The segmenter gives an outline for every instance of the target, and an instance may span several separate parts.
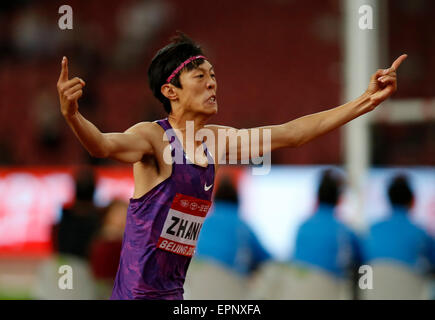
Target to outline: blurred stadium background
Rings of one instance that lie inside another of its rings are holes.
[[[219,111],[212,122],[241,128],[275,124],[340,105],[347,96],[344,69],[346,65],[345,0],[316,1],[274,0],[229,1],[168,0],[84,1],[22,1],[1,2],[0,8],[0,299],[33,298],[32,291],[38,266],[53,253],[49,229],[58,220],[61,206],[74,201],[73,172],[79,165],[92,164],[98,172],[98,184],[95,203],[103,208],[114,198],[129,199],[133,187],[130,167],[108,160],[90,158],[64,121],[59,111],[56,87],[62,55],[69,56],[69,75],[82,77],[87,84],[79,104],[81,112],[103,132],[122,131],[140,121],[151,121],[165,117],[164,110],[148,89],[146,73],[148,65],[156,50],[165,45],[176,30],[181,30],[201,44],[214,65],[219,85]],[[361,146],[367,158],[368,171],[360,171],[363,188],[349,191],[341,211],[343,220],[361,230],[371,221],[385,215],[388,210],[384,191],[389,174],[399,169],[410,174],[417,197],[414,215],[417,223],[433,234],[435,230],[435,55],[435,2],[430,0],[370,1],[375,5],[378,52],[372,53],[379,63],[374,69],[388,66],[399,54],[408,53],[408,58],[399,71],[399,88],[393,99],[366,118],[367,143]],[[315,204],[316,173],[325,166],[350,167],[345,138],[347,128],[332,132],[300,148],[276,151],[272,154],[273,172],[266,177],[253,177],[247,168],[223,168],[237,172],[244,219],[252,226],[265,246],[277,260],[284,260],[291,252],[293,236],[299,223],[312,212]],[[73,8],[73,30],[59,30],[59,6],[67,4]],[[365,200],[362,208],[353,202],[356,196]]]

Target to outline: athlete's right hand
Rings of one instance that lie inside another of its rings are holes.
[[[68,78],[68,61],[66,57],[63,57],[61,64],[61,71],[59,79],[57,83],[57,88],[59,96],[61,110],[62,114],[66,117],[72,116],[77,113],[78,109],[78,105],[77,100],[81,97],[83,93],[82,89],[85,85],[85,82],[81,79],[77,77],[70,80]]]

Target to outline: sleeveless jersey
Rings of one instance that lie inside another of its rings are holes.
[[[156,122],[164,129],[170,145],[173,163],[170,177],[163,181],[139,198],[130,198],[120,260],[111,299],[175,299],[179,300],[183,299],[183,287],[188,266],[194,252],[203,221],[211,205],[211,199],[214,183],[215,170],[213,160],[204,143],[202,144],[208,160],[208,166],[204,167],[191,163],[187,157],[167,118]]]

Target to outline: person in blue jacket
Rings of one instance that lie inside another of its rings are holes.
[[[253,231],[241,218],[239,213],[239,201],[237,191],[228,178],[223,178],[216,192],[214,206],[212,213],[205,220],[198,242],[195,258],[213,261],[242,276],[246,276],[250,274],[262,263],[271,258],[270,254],[266,251]]]
[[[320,182],[317,193],[318,201],[318,208],[314,214],[301,224],[297,232],[294,252],[291,261],[294,264],[325,272],[336,278],[341,279],[347,276],[361,260],[360,255],[359,239],[353,231],[335,217],[335,208],[339,201],[344,184],[344,179],[336,170],[330,169],[322,171]]]
[[[378,259],[387,260],[406,266],[417,273],[422,273],[433,271],[435,263],[435,250],[434,239],[420,227],[415,224],[410,218],[409,214],[414,200],[414,196],[407,177],[403,173],[393,177],[388,187],[388,195],[392,208],[391,215],[383,220],[372,225],[364,241],[363,250],[363,255],[365,262],[369,264],[373,261]]]

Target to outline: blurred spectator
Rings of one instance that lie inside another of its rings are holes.
[[[53,243],[55,254],[49,259],[41,263],[37,276],[35,291],[35,297],[38,299],[95,299],[96,296],[94,283],[88,261],[91,243],[100,225],[99,209],[94,205],[93,200],[95,189],[95,175],[92,167],[86,167],[79,170],[76,177],[75,194],[75,202],[72,207],[63,209],[61,218],[59,224],[53,227]],[[63,290],[59,288],[58,282],[61,275],[58,268],[63,265],[67,265],[71,267],[73,272],[73,290]]]
[[[148,50],[151,42],[164,25],[170,22],[171,14],[171,7],[166,1],[158,0],[134,0],[128,5],[122,8],[118,16],[118,20],[119,40],[115,52],[114,61],[116,65],[124,68],[130,66],[138,65],[141,55]]]
[[[103,216],[103,225],[98,235],[93,242],[91,247],[90,260],[93,274],[97,282],[98,298],[103,299],[109,299],[110,297],[119,263],[121,249],[126,220],[126,217],[128,205],[125,201],[119,200],[115,200],[110,203]]]
[[[32,5],[26,5],[15,12],[17,12],[16,17],[12,23],[11,28],[12,41],[16,52],[20,58],[27,59],[38,59],[47,56],[52,56],[56,51],[60,41],[60,35],[53,26],[53,22],[48,19],[43,7]]]
[[[407,177],[403,175],[396,175],[388,187],[388,195],[392,208],[391,216],[382,221],[372,225],[364,241],[363,250],[363,256],[367,264],[373,267],[374,281],[374,289],[367,292],[370,299],[419,299],[425,296],[425,280],[421,277],[429,271],[433,271],[435,263],[435,246],[434,239],[421,228],[412,222],[409,215],[414,200],[414,196]]]
[[[360,252],[357,235],[335,217],[335,208],[339,202],[344,184],[344,179],[337,171],[329,169],[322,172],[317,194],[318,200],[318,208],[314,215],[301,224],[297,232],[294,253],[287,266],[276,266],[273,270],[280,275],[274,279],[271,271],[265,271],[265,276],[275,283],[276,292],[272,294],[271,298],[286,299],[332,299],[349,298],[349,294],[345,293],[349,271],[353,271],[360,260]]]
[[[84,167],[77,172],[75,190],[76,198],[75,202],[71,208],[64,208],[62,214],[58,227],[58,249],[59,253],[73,254],[86,260],[89,256],[90,245],[100,226],[100,210],[93,202],[96,185],[95,174],[91,167]]]
[[[215,196],[214,208],[210,216],[206,218],[199,238],[195,255],[190,267],[186,280],[186,299],[242,299],[246,297],[249,277],[261,264],[270,259],[270,255],[263,247],[250,227],[240,218],[238,193],[228,178],[224,178],[221,182]]]
[[[352,264],[359,262],[360,254],[359,242],[355,233],[342,223],[335,216],[335,208],[339,202],[344,182],[338,172],[331,170],[326,170],[322,174],[320,183],[318,189],[318,199],[319,205],[316,213],[302,224],[297,233],[294,253],[292,259],[293,263],[298,263],[322,270],[329,273],[334,276],[341,278],[345,276],[348,269]]]
[[[62,142],[62,132],[64,128],[64,121],[59,111],[58,102],[57,98],[54,94],[53,90],[49,90],[48,88],[43,88],[37,92],[37,94],[34,98],[33,114],[34,112],[33,119],[34,119],[37,133],[35,134],[40,145],[41,149],[57,152]]]

